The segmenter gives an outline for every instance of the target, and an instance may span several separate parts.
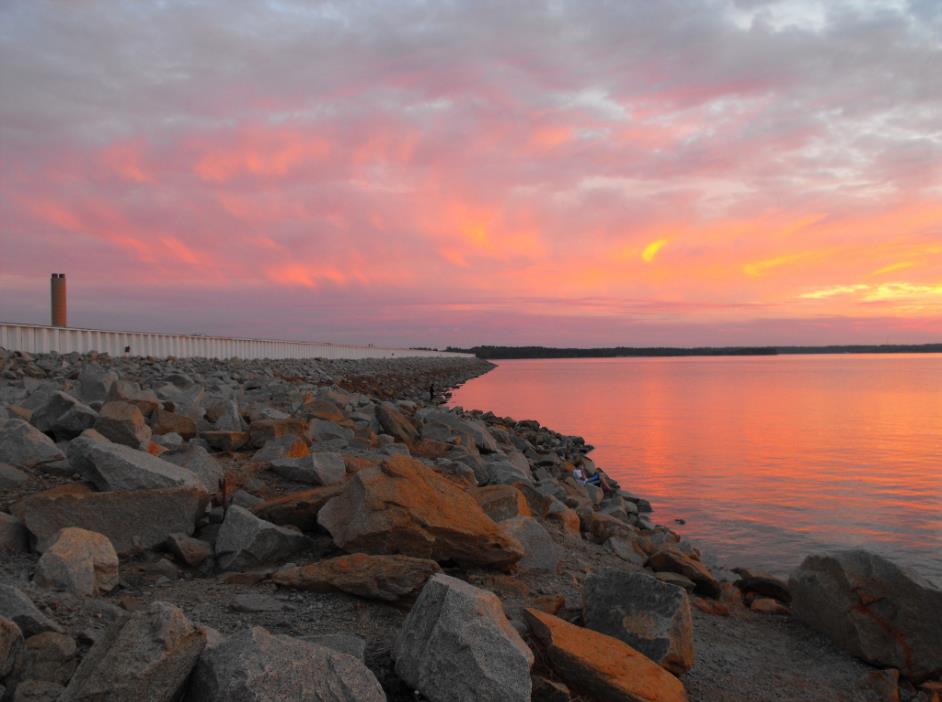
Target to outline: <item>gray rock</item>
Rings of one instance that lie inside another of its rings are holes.
[[[284,561],[310,545],[309,539],[302,534],[289,528],[276,525],[257,517],[246,509],[234,505],[229,507],[215,543],[215,553],[220,567],[226,570],[247,569],[274,562]]]
[[[240,414],[238,405],[235,401],[229,400],[212,406],[207,412],[207,416],[212,418],[214,426],[217,431],[238,432],[246,431],[246,424]]]
[[[179,450],[184,447],[185,441],[181,435],[174,432],[152,436],[153,442],[162,447],[171,451]]]
[[[408,419],[390,402],[382,402],[376,406],[376,416],[384,431],[395,438],[399,441],[408,445],[413,444],[418,437],[418,432],[412,422]]]
[[[191,471],[142,451],[119,444],[95,441],[90,441],[82,446],[80,454],[84,471],[83,476],[102,491],[123,490],[128,491],[187,486],[205,489],[201,480]]]
[[[72,491],[49,491],[32,495],[17,503],[13,510],[36,539],[36,549],[41,552],[48,548],[59,529],[70,526],[76,526],[103,534],[108,537],[119,555],[126,555],[161,545],[170,534],[177,532],[192,534],[197,520],[203,513],[208,497],[202,488],[185,487],[154,490],[110,492]]]
[[[75,641],[70,636],[54,632],[46,632],[29,637],[25,642],[25,660],[23,677],[31,679],[65,685],[71,677],[78,665],[77,648]]]
[[[330,634],[317,634],[304,636],[302,640],[312,644],[325,647],[352,656],[361,661],[365,661],[366,641],[360,637],[352,634],[342,633],[332,633]]]
[[[78,377],[79,393],[85,402],[103,402],[106,398],[111,387],[118,379],[117,373],[106,370],[96,363],[86,364]]]
[[[122,401],[135,405],[146,418],[161,405],[153,390],[142,390],[141,386],[137,383],[119,379],[110,386],[106,399],[108,401]]]
[[[178,698],[206,643],[206,634],[193,625],[179,608],[164,602],[153,602],[146,608],[116,623],[105,632],[86,655],[61,698],[62,702],[89,702],[101,700],[112,702],[170,702]]]
[[[503,454],[490,454],[485,459],[485,471],[484,480],[487,484],[513,484],[519,482],[533,482],[533,476],[523,454],[515,454],[523,459],[522,463],[520,460],[513,461]]]
[[[545,528],[535,518],[524,516],[519,516],[499,522],[507,534],[521,543],[524,547],[525,555],[518,563],[518,568],[523,571],[551,573],[556,573],[561,555],[560,549]]]
[[[14,516],[0,511],[0,554],[7,553],[22,553],[28,551],[28,545],[29,535],[22,521]]]
[[[4,616],[0,616],[0,680],[4,679],[20,667],[24,646],[23,635],[18,625],[12,620]]]
[[[326,445],[335,448],[342,448],[348,446],[355,436],[353,430],[343,427],[332,421],[319,419],[316,418],[311,420],[306,434],[309,439],[316,444]]]
[[[133,404],[122,401],[109,401],[102,407],[94,427],[99,433],[115,443],[127,446],[136,449],[146,450],[150,442],[152,432],[139,408]]]
[[[169,552],[174,555],[177,560],[188,567],[197,567],[213,555],[212,545],[205,541],[180,533],[170,534],[166,542],[166,546]]]
[[[27,679],[18,683],[12,698],[12,702],[58,702],[64,690],[63,686],[57,683],[43,680]]]
[[[340,453],[324,451],[310,454],[300,458],[276,460],[272,462],[271,470],[283,478],[297,482],[322,486],[337,483],[343,480],[347,474],[343,457]]]
[[[531,695],[530,669],[534,662],[533,654],[507,619],[496,595],[449,576],[438,574],[430,578],[410,612],[393,647],[396,674],[433,702],[529,702]]]
[[[184,468],[194,474],[209,494],[215,494],[219,489],[220,483],[224,476],[224,469],[217,459],[212,456],[205,448],[197,444],[191,444],[185,450],[170,452],[162,456],[163,460]]]
[[[73,438],[94,425],[98,416],[94,409],[82,403],[76,398],[62,391],[56,391],[43,406],[33,412],[31,422],[36,428],[45,433],[50,433],[60,440]]]
[[[688,596],[683,589],[660,581],[648,573],[610,570],[587,576],[583,590],[583,614],[586,627],[621,640],[647,656],[674,674],[679,675],[691,668],[694,662],[693,625]]]
[[[361,661],[344,653],[283,635],[273,635],[263,628],[255,626],[232,635],[210,648],[202,655],[194,672],[187,702],[282,702],[288,700],[303,700],[307,702],[380,702],[387,699],[373,673]]]
[[[6,419],[0,426],[0,461],[21,468],[32,468],[46,464],[64,460],[65,456],[50,438],[27,422],[19,419]]]
[[[645,561],[647,557],[634,540],[623,536],[614,535],[607,539],[604,545],[613,553],[620,558],[630,564],[639,568],[643,567]]]
[[[62,629],[39,611],[28,597],[18,589],[10,585],[0,584],[0,617],[11,620],[18,625],[24,636],[28,637],[46,631],[54,631],[62,634]]]
[[[0,463],[0,490],[7,490],[18,486],[25,482],[29,477],[26,473],[7,463]]]
[[[792,574],[789,582],[793,614],[810,626],[830,637],[835,644],[861,659],[878,666],[896,668],[915,682],[942,677],[942,591],[880,556],[863,550],[847,550],[825,555],[808,556]]]
[[[110,591],[117,586],[119,579],[119,560],[110,540],[102,534],[75,527],[69,527],[59,531],[51,545],[40,558],[36,568],[35,581],[39,586],[67,591],[80,596],[90,596]]]

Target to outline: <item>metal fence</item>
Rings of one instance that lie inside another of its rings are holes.
[[[29,353],[70,352],[86,353],[93,351],[118,356],[188,357],[262,359],[317,358],[346,359],[424,357],[449,357],[468,358],[467,354],[398,348],[310,342],[139,332],[109,331],[0,322],[0,347]]]

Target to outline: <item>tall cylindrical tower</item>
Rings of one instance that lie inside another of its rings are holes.
[[[58,327],[67,327],[67,302],[66,279],[64,273],[53,273],[51,276],[51,325]]]

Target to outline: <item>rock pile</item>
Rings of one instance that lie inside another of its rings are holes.
[[[393,361],[221,361],[14,354],[0,350],[0,548],[10,559],[0,570],[0,682],[10,699],[219,700],[458,700],[685,700],[681,676],[695,664],[691,608],[721,613],[736,599],[760,612],[774,605],[813,618],[829,608],[884,610],[854,590],[839,590],[857,561],[809,566],[790,584],[745,573],[734,586],[715,577],[691,545],[650,520],[648,502],[617,487],[607,492],[573,479],[573,468],[594,469],[585,441],[524,421],[439,406],[448,389],[490,368],[474,359],[404,359]],[[840,644],[874,663],[895,667],[919,683],[939,675],[931,632],[904,639],[909,650],[880,648],[862,624]],[[933,608],[936,595],[902,583],[885,568],[868,565],[866,573],[887,575],[872,596],[886,599],[894,587]],[[891,623],[902,632],[920,631],[908,609],[895,603]],[[429,384],[439,391],[434,403],[428,403]]]

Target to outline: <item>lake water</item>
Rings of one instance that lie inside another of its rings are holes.
[[[628,490],[652,500],[655,519],[693,540],[712,558],[728,566],[744,565],[784,575],[808,553],[827,548],[862,546],[881,553],[942,585],[942,355],[843,355],[710,358],[571,359],[503,361],[491,372],[456,390],[451,404],[519,419],[532,418],[559,432],[583,436],[595,448],[592,457]]]

